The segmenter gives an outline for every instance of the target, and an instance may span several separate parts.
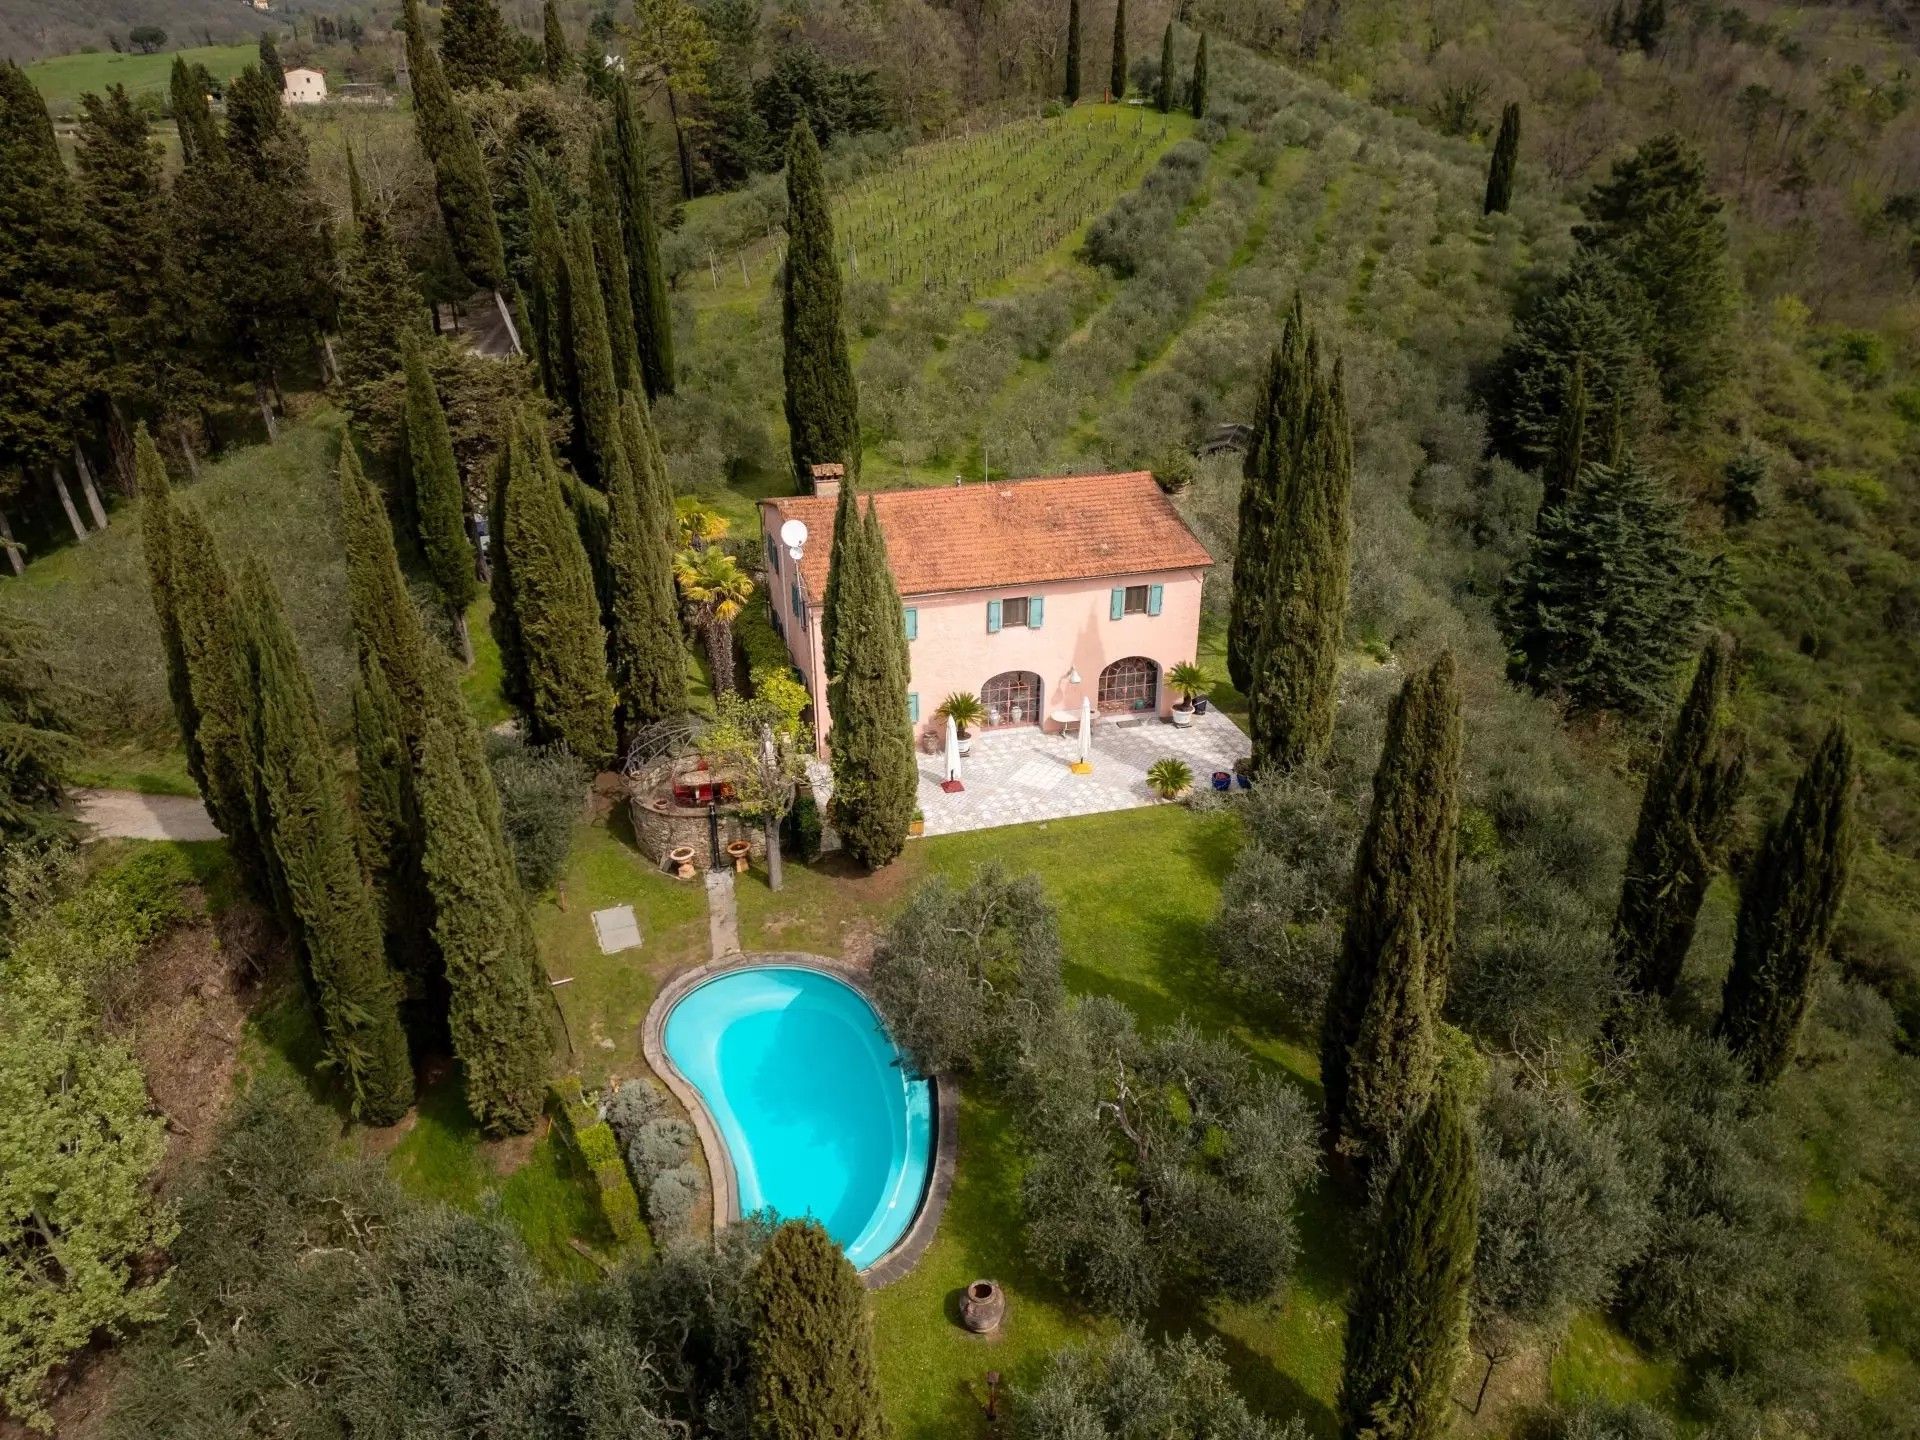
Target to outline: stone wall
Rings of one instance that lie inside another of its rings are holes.
[[[654,863],[664,865],[670,851],[684,844],[695,851],[694,865],[700,869],[711,868],[715,858],[710,854],[708,812],[705,807],[684,808],[674,804],[670,796],[645,795],[630,794],[630,813],[638,846]],[[747,823],[725,805],[718,814],[721,850],[737,839],[749,842],[753,859],[764,860],[765,848],[764,833],[760,825]]]

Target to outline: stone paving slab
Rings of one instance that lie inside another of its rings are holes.
[[[602,953],[609,955],[640,947],[642,941],[635,913],[631,905],[620,905],[592,912],[592,920],[597,942]]]

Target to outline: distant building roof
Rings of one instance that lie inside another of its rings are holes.
[[[1052,477],[931,488],[871,491],[898,586],[903,596],[1205,567],[1212,560],[1149,472]],[[761,501],[782,520],[800,518],[810,531],[800,566],[811,596],[824,594],[832,544],[835,500],[807,495]]]

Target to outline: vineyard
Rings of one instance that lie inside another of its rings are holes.
[[[847,282],[876,281],[891,289],[935,292],[966,301],[1059,246],[1139,181],[1160,153],[1191,132],[1191,120],[1130,107],[1084,105],[1059,116],[1031,119],[940,140],[905,151],[883,170],[861,178],[835,197],[832,211]],[[702,305],[735,302],[761,294],[784,256],[783,239],[777,232],[728,256],[709,255],[690,287]]]

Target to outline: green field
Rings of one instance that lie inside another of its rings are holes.
[[[259,56],[255,46],[242,44],[181,49],[146,55],[93,52],[56,57],[27,66],[26,74],[42,93],[53,117],[64,118],[76,113],[82,93],[103,92],[115,83],[124,86],[131,96],[152,95],[165,99],[171,68],[176,58],[203,65],[220,81],[230,80]]]

